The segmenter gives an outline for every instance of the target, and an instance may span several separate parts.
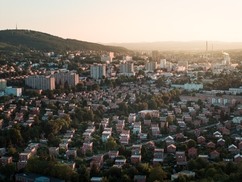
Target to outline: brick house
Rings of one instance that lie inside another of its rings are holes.
[[[241,140],[238,144],[238,148],[241,152],[242,148],[242,142]]]
[[[225,140],[222,138],[221,138],[217,140],[217,145],[220,146],[224,146],[225,144]]]
[[[109,158],[113,159],[117,157],[118,157],[119,153],[119,151],[110,151],[108,152]]]
[[[100,168],[103,164],[103,155],[101,154],[99,155],[93,156],[92,160],[90,164],[90,168],[91,167],[94,165],[96,165],[96,166],[99,170]]]
[[[216,144],[215,146],[215,143],[214,143],[210,141],[211,142],[208,142],[206,146],[209,148],[215,148]]]
[[[167,153],[175,153],[176,151],[176,146],[173,144],[171,144],[167,146]]]
[[[204,144],[206,141],[205,137],[201,136],[197,137],[197,143],[200,144]]]
[[[239,163],[242,162],[242,155],[240,154],[236,154],[234,157],[234,161],[235,163]]]
[[[126,164],[126,159],[115,159],[115,164],[112,166],[121,167],[125,164]]]
[[[70,149],[66,151],[66,156],[68,160],[71,159],[75,159],[77,156],[77,150],[75,149]]]
[[[131,150],[132,155],[140,155],[141,153],[141,151],[142,145],[133,145],[132,148],[132,152]]]
[[[31,153],[30,152],[26,153],[28,152],[22,152],[24,153],[20,153],[19,156],[19,161],[26,161],[31,157]]]
[[[237,147],[238,146],[236,146],[233,144],[232,144],[228,146],[228,151],[232,153],[238,153],[239,151]]]
[[[155,164],[162,163],[164,160],[164,149],[160,149],[156,148],[154,150],[153,164]]]
[[[189,158],[193,158],[197,157],[198,154],[197,149],[198,148],[192,147],[188,149],[188,156]]]
[[[93,150],[93,142],[91,142],[87,141],[89,142],[84,142],[82,147],[81,150],[82,148],[82,153],[85,154],[86,154],[87,150],[88,151],[92,152]]]
[[[141,155],[131,155],[131,162],[132,164],[136,164],[141,162]]]
[[[220,157],[220,153],[216,150],[212,150],[214,151],[210,152],[210,159],[215,159]]]

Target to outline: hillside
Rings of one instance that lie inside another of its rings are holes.
[[[45,33],[29,30],[3,30],[1,31],[0,32],[0,49],[7,48],[18,49],[19,47],[32,49],[46,51],[56,51],[77,50],[87,50],[106,51],[123,52],[127,52],[128,50],[124,48],[120,47],[112,46],[108,46],[95,43],[93,43],[71,39],[65,39]]]

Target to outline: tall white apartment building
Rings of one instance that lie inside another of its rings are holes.
[[[160,68],[166,68],[166,59],[161,59],[160,62]]]
[[[145,68],[147,71],[151,71],[152,73],[156,68],[157,70],[157,62],[148,62],[145,64]]]
[[[59,72],[55,73],[54,72],[55,83],[58,84],[64,85],[67,82],[69,86],[73,87],[79,83],[79,75],[76,73],[71,71],[65,70],[60,70]]]
[[[230,57],[228,53],[224,52],[223,51],[224,60],[223,58],[222,64],[225,65],[230,65],[231,64],[230,59]]]
[[[101,79],[103,76],[106,77],[106,65],[104,64],[93,64],[92,66],[91,64],[90,71],[91,77],[95,79]]]
[[[130,76],[134,76],[135,75],[134,68],[134,63],[132,62],[124,62],[120,64],[120,73],[121,75]]]
[[[25,79],[25,84],[30,87],[34,89],[51,90],[55,89],[55,78],[49,75],[50,76],[38,75],[33,75],[35,76],[30,76]]]
[[[114,57],[114,52],[109,52],[109,54],[107,55],[101,55],[101,62],[112,62]]]

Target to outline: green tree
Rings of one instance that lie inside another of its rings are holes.
[[[192,139],[190,139],[187,144],[188,148],[195,147],[196,147],[196,141]]]
[[[113,137],[109,137],[106,144],[108,150],[112,150],[116,149],[117,145],[116,141]]]
[[[166,174],[160,165],[156,165],[155,167],[151,169],[150,174],[148,178],[148,182],[155,182],[153,181],[157,180],[161,182],[163,182],[166,177]]]
[[[47,159],[49,156],[49,151],[47,147],[39,147],[37,150],[37,154],[40,158],[40,159],[44,160],[48,160]]]
[[[136,168],[139,172],[140,174],[149,175],[150,174],[151,168],[149,164],[150,163],[139,163]]]
[[[16,128],[11,128],[9,131],[9,135],[12,142],[12,144],[20,145],[23,141],[23,140],[20,130]]]

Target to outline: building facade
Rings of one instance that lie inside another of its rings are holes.
[[[5,90],[5,94],[8,95],[13,95],[18,97],[22,95],[22,88],[16,88],[10,87],[6,87]]]
[[[34,89],[48,90],[52,90],[55,89],[55,78],[52,76],[36,75],[32,76],[30,76],[25,79],[25,85],[26,85]]]
[[[101,79],[103,76],[106,77],[106,65],[104,64],[93,64],[90,69],[90,73],[92,78],[95,79]]]
[[[145,69],[148,71],[154,72],[155,70],[156,68],[157,70],[157,62],[147,62],[145,65]]]
[[[135,75],[134,68],[134,63],[132,62],[124,62],[120,64],[120,73],[121,75],[130,76],[134,76]]]
[[[53,75],[55,79],[55,82],[58,86],[58,84],[63,85],[66,83],[70,86],[73,87],[79,83],[79,75],[77,73],[65,70],[66,71],[60,71],[56,73]]]
[[[7,86],[7,81],[4,79],[0,79],[0,90],[5,90],[5,89]]]

